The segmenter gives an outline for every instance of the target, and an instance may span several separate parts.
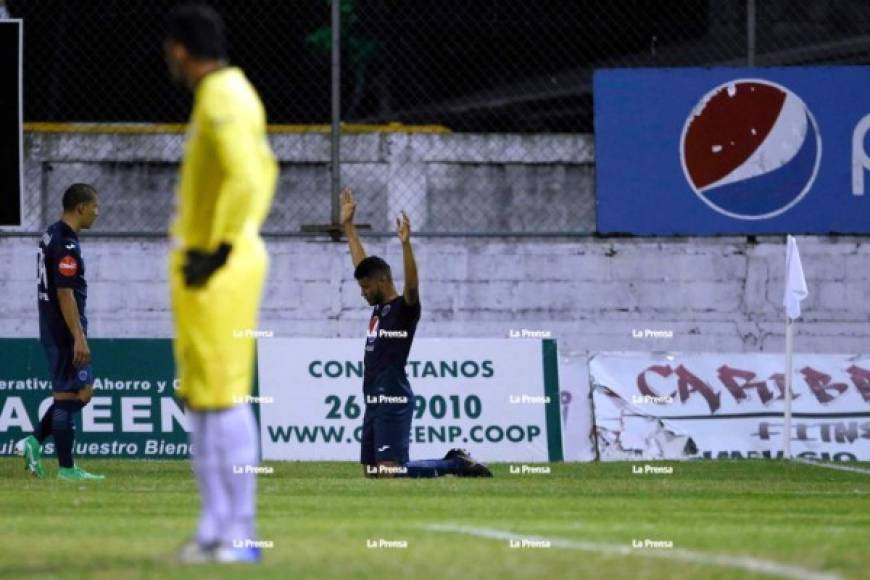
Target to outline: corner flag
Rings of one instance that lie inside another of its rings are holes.
[[[793,330],[792,321],[801,315],[800,302],[807,297],[808,292],[798,249],[795,238],[790,235],[787,238],[786,266],[785,277],[786,281],[783,302],[786,313],[786,333],[785,382],[783,444],[783,456],[786,460],[791,458],[791,419],[793,356]]]
[[[787,239],[786,270],[785,276],[786,280],[783,302],[787,316],[791,319],[797,319],[801,314],[800,302],[809,295],[805,280],[801,261],[795,238],[789,235]]]

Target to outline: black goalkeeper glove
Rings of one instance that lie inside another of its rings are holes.
[[[225,264],[232,249],[231,244],[223,243],[212,253],[191,249],[186,252],[186,261],[182,269],[186,286],[191,287],[202,287],[214,273],[217,270]]]

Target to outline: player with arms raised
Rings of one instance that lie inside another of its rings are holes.
[[[269,259],[259,231],[271,205],[277,177],[277,165],[267,140],[265,111],[257,93],[240,69],[227,65],[223,19],[210,8],[184,5],[171,13],[164,49],[172,77],[193,91],[195,98],[182,165],[178,196],[178,214],[171,231],[174,244],[170,257],[170,286],[175,328],[174,352],[180,385],[177,394],[186,404],[191,427],[192,457],[201,496],[201,513],[196,538],[181,548],[179,559],[183,562],[258,562],[262,556],[255,536],[256,465],[259,459],[258,432],[249,402],[254,369],[254,333]]]
[[[361,446],[361,462],[368,477],[436,477],[449,474],[471,477],[491,477],[491,472],[461,449],[451,449],[443,459],[409,461],[409,448],[414,399],[405,368],[421,312],[417,267],[411,244],[411,229],[409,217],[404,213],[396,220],[397,234],[402,246],[405,281],[402,295],[397,293],[388,263],[376,256],[367,257],[353,222],[356,205],[351,190],[345,189],[341,195],[341,223],[348,241],[355,277],[359,284],[364,298],[373,308],[368,330],[364,358],[364,379],[363,386],[365,405]]]

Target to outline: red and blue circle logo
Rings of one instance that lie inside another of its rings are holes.
[[[689,184],[702,201],[716,211],[733,218],[748,220],[768,219],[783,213],[801,201],[811,188],[818,172],[822,153],[822,145],[818,126],[812,113],[801,98],[786,87],[762,79],[737,79],[716,87],[702,98],[690,113],[683,128],[680,149],[683,171]]]

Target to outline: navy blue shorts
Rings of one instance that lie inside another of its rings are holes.
[[[52,378],[52,388],[54,392],[76,392],[93,383],[94,379],[92,369],[90,365],[78,368],[73,365],[73,348],[42,344],[47,358],[49,368]]]
[[[399,373],[387,371],[377,377],[371,387],[364,389],[366,403],[362,429],[360,462],[365,465],[376,465],[380,462],[394,462],[401,466],[409,461],[409,450],[411,426],[414,407],[414,395],[403,372]]]

